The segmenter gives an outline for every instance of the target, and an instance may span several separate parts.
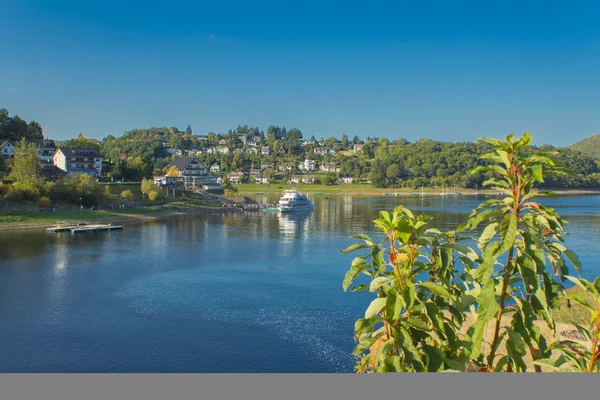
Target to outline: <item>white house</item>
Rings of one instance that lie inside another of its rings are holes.
[[[353,176],[350,174],[345,174],[340,175],[340,180],[345,184],[349,184],[353,183]]]
[[[291,171],[293,167],[292,163],[284,162],[286,163],[281,163],[279,166],[279,171]]]
[[[340,168],[338,164],[331,162],[333,163],[325,163],[321,164],[320,169],[321,171],[326,172],[339,172]]]
[[[198,178],[208,175],[208,170],[206,165],[194,157],[181,157],[171,161],[167,166],[167,170],[174,166],[178,171],[178,176],[182,177],[186,186],[195,186],[200,184],[200,182],[204,180]]]
[[[362,154],[363,152],[363,144],[354,144],[353,147],[354,152],[357,154]]]
[[[315,160],[305,159],[305,161],[299,165],[299,169],[301,170],[308,171],[312,171],[316,169]]]
[[[250,139],[251,140],[247,140],[246,145],[250,147],[256,147],[258,143],[257,144],[256,140]]]
[[[223,139],[222,139],[218,141],[218,145],[219,147],[223,146],[227,146],[227,141]]]
[[[210,168],[210,172],[219,172],[220,170],[220,164],[216,162],[212,164]]]
[[[316,180],[315,176],[309,175],[294,175],[289,182],[291,184],[297,184],[301,183],[308,184],[314,184]]]
[[[218,152],[216,148],[211,146],[206,149],[206,154],[217,154]]]
[[[4,143],[0,144],[0,154],[3,156],[8,157],[12,157],[16,143],[9,141],[5,141]]]
[[[233,171],[235,172],[231,172],[228,176],[229,179],[232,183],[237,184],[245,177],[245,173],[241,171]]]
[[[86,173],[92,176],[101,176],[102,172],[102,156],[96,149],[79,149],[57,148],[53,156],[53,164],[57,167],[64,171],[69,175]]]
[[[324,155],[328,154],[328,150],[326,148],[322,147],[318,147],[314,149],[314,153],[317,155]]]
[[[262,146],[261,151],[261,155],[264,156],[269,156],[271,153],[271,151],[269,147],[267,146]]]

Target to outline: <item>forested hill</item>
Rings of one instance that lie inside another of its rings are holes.
[[[316,174],[321,182],[334,182],[339,174],[351,174],[356,181],[368,182],[375,187],[389,187],[454,186],[471,188],[480,187],[487,177],[481,174],[471,176],[468,172],[482,163],[480,156],[490,151],[491,147],[484,141],[466,142],[445,142],[427,139],[421,139],[411,142],[404,139],[390,140],[386,138],[370,137],[361,140],[356,136],[317,138],[302,133],[299,129],[271,126],[266,131],[245,125],[224,133],[195,133],[189,125],[184,131],[174,127],[137,129],[126,132],[120,136],[109,135],[100,142],[88,139],[82,135],[62,143],[66,147],[91,147],[99,149],[111,167],[110,177],[130,181],[135,181],[166,173],[165,166],[177,155],[194,155],[209,166],[219,162],[221,175],[238,170],[248,173],[253,169],[261,169],[268,175],[277,175],[278,182],[290,180],[290,175],[299,173]],[[576,176],[548,177],[542,186],[560,188],[600,188],[600,162],[592,157],[600,154],[600,134],[569,147],[555,148],[549,145],[531,147],[529,151],[558,151],[557,160],[575,172]],[[34,121],[28,123],[2,109],[0,113],[0,139],[18,140],[22,138],[37,138],[42,136],[42,127]],[[307,159],[314,161],[315,171],[300,171],[299,166]],[[7,164],[0,160],[0,177],[9,173]]]
[[[586,138],[570,146],[570,148],[578,151],[591,157],[595,159],[600,160],[600,134]]]

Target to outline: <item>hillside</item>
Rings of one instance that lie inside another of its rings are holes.
[[[600,134],[589,137],[569,146],[569,147],[573,149],[581,152],[595,159],[600,160]]]

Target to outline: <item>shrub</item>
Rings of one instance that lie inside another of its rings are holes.
[[[37,200],[36,205],[41,208],[45,208],[50,207],[51,203],[50,198],[46,196],[42,196]]]
[[[527,131],[520,140],[509,134],[505,141],[488,140],[495,152],[481,157],[486,164],[473,169],[472,173],[489,172],[493,177],[484,183],[507,197],[485,201],[474,210],[467,221],[455,230],[443,233],[428,227],[430,216],[415,216],[401,205],[391,213],[383,210],[374,225],[384,234],[384,240],[379,243],[365,234],[354,236],[364,241],[353,245],[342,252],[369,249],[366,255],[355,258],[343,281],[343,289],[347,290],[359,276],[368,275],[371,281],[366,284],[354,284],[352,291],[368,290],[377,294],[355,325],[356,346],[354,354],[361,358],[356,367],[361,372],[431,372],[444,370],[494,372],[524,372],[532,369],[532,364],[525,361],[529,355],[533,358],[535,371],[541,371],[540,362],[549,360],[551,350],[535,322],[541,320],[554,332],[555,326],[550,310],[562,290],[568,272],[567,261],[579,271],[581,266],[577,256],[561,244],[564,240],[563,221],[555,210],[532,200],[551,193],[533,191],[534,184],[543,182],[546,175],[568,173],[550,158],[556,153],[539,153],[529,156],[523,154],[533,140]],[[461,243],[470,239],[479,225],[486,225],[476,240],[477,250]],[[515,313],[510,316],[504,316],[512,303]]]
[[[154,190],[148,193],[148,199],[152,201],[159,201],[163,200],[164,197],[162,193],[158,191]]]
[[[22,190],[18,188],[13,185],[7,185],[8,189],[5,195],[6,198],[12,201],[21,201],[26,199],[26,195],[25,194]]]
[[[8,191],[8,186],[10,185],[6,185],[0,182],[0,196],[5,196]]]
[[[129,201],[133,201],[134,199],[134,195],[132,191],[130,190],[126,190],[122,192],[121,193],[121,198],[122,198]]]

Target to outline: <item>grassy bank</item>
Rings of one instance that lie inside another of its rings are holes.
[[[133,208],[132,209],[98,210],[47,212],[21,211],[15,214],[0,213],[0,230],[14,229],[40,228],[53,226],[59,221],[64,221],[68,223],[125,223],[129,221],[135,221],[160,218],[172,215],[176,215],[199,212],[210,210],[218,210],[221,208],[201,202],[173,202],[165,205]]]

